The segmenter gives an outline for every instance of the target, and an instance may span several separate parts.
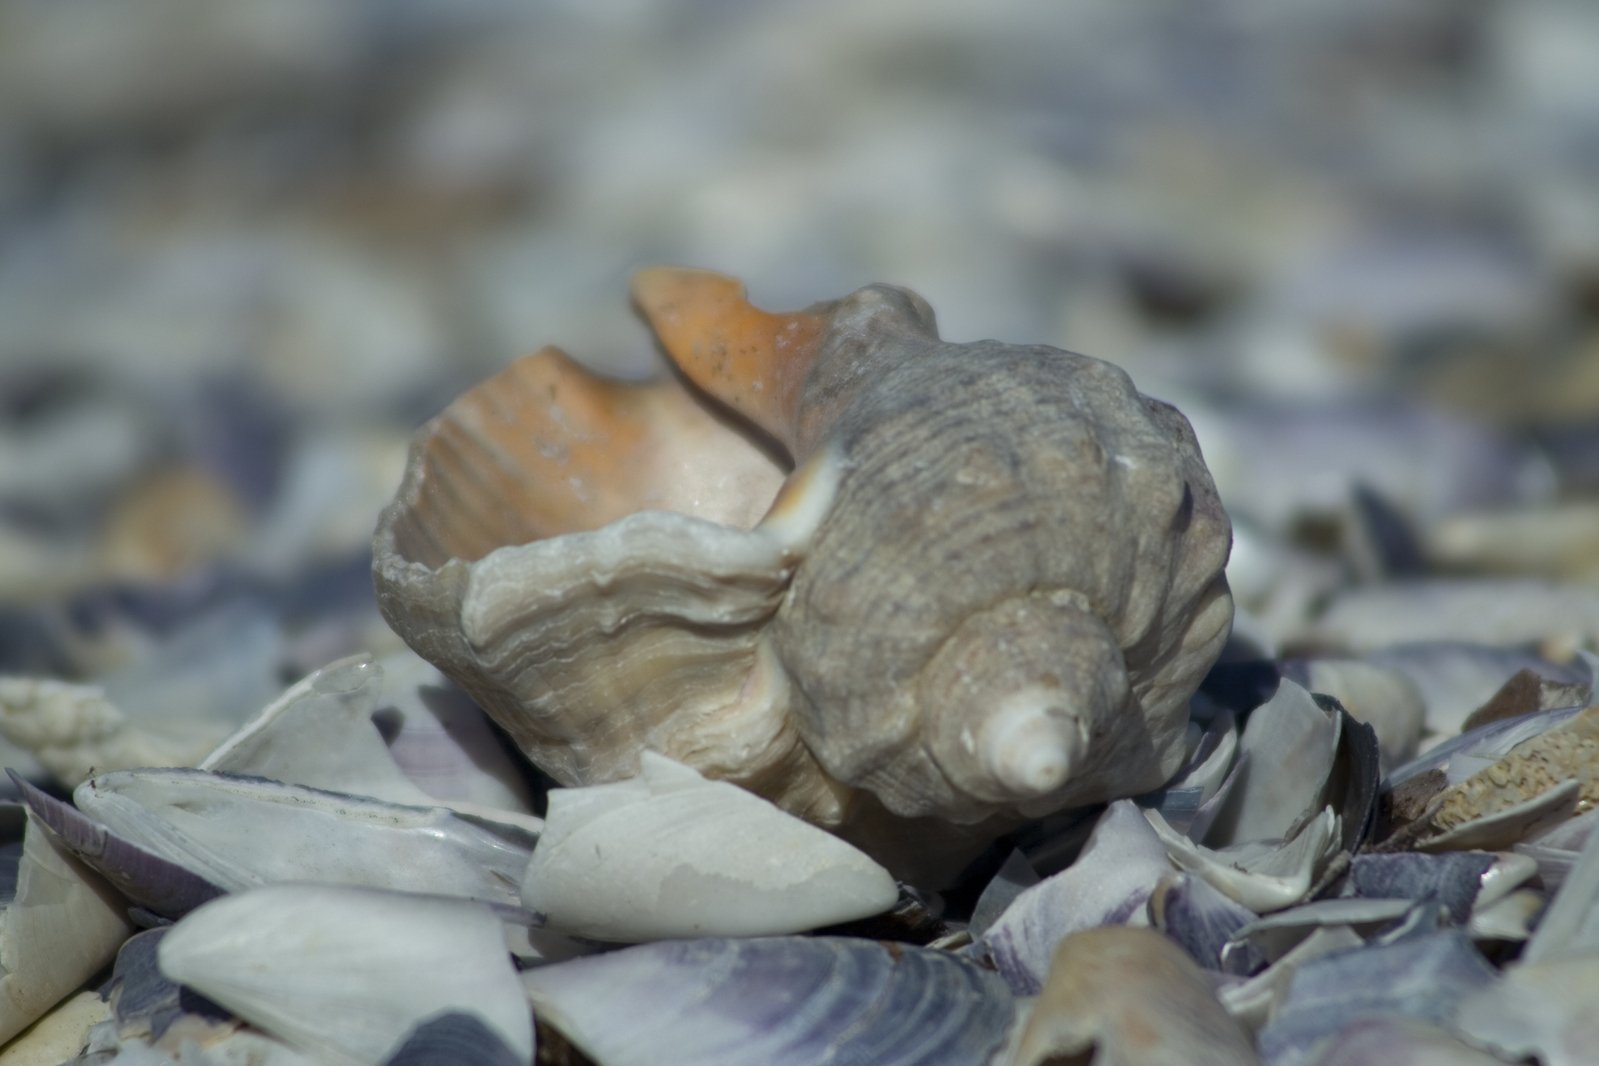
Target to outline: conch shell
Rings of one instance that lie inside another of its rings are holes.
[[[879,284],[799,312],[776,314],[752,308],[736,280],[708,272],[657,267],[637,276],[632,295],[680,374],[652,384],[598,378],[552,347],[522,359],[463,395],[418,433],[400,491],[382,515],[374,543],[378,600],[389,623],[410,645],[470,691],[538,767],[568,786],[633,777],[645,748],[744,786],[862,846],[903,877],[941,882],[986,843],[1028,817],[1156,788],[1181,762],[1188,699],[1227,639],[1233,604],[1223,575],[1231,529],[1188,423],[1173,407],[1139,394],[1119,367],[1050,347],[940,341],[928,304],[905,289]]]

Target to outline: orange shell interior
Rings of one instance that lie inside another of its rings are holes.
[[[412,504],[396,524],[397,546],[410,560],[436,567],[454,557],[472,562],[500,547],[595,529],[642,509],[674,511],[741,528],[753,528],[771,504],[785,476],[785,464],[676,378],[650,383],[623,382],[594,375],[557,348],[549,347],[515,362],[459,397],[420,434],[414,459]]]

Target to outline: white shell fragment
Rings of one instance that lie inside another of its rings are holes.
[[[0,911],[0,1044],[4,1043],[75,990],[113,957],[119,944],[131,933],[120,898],[34,824],[30,816],[22,833],[23,842],[14,895]],[[21,809],[7,804],[3,811],[14,827],[21,821]]]
[[[1273,697],[1250,713],[1238,745],[1241,778],[1233,787],[1204,840],[1216,845],[1267,839],[1285,839],[1312,812],[1320,808],[1339,739],[1342,719],[1339,714],[1321,708],[1304,688],[1284,678]]]
[[[1100,818],[1079,859],[1067,869],[1022,892],[983,935],[981,943],[1006,981],[1020,995],[1036,994],[1043,985],[1057,943],[1076,930],[1125,922],[1139,914],[1161,876],[1171,870],[1164,847],[1132,800],[1115,801]]]
[[[1594,1061],[1595,1050],[1599,1045],[1599,1019],[1594,1010],[1599,998],[1599,952],[1584,955],[1510,967],[1500,979],[1486,986],[1460,1004],[1453,1022],[1469,1039],[1526,1062],[1533,1057],[1544,1066],[1586,1066]]]
[[[432,800],[400,773],[371,720],[383,674],[370,656],[361,655],[340,660],[319,669],[292,686],[202,760],[197,769],[267,778],[284,783],[360,795],[397,804],[428,805]]]
[[[1353,1023],[1340,1032],[1325,1048],[1316,1066],[1422,1066],[1503,1066],[1505,1060],[1467,1044],[1436,1027],[1408,1019],[1372,1018]]]
[[[440,806],[511,820],[528,811],[526,794],[511,787],[503,750],[488,744],[486,720],[475,707],[467,706],[470,715],[452,714],[453,732],[446,732],[439,720],[431,719],[437,736],[425,741],[413,733],[407,748],[414,759],[424,743],[438,772],[429,778],[431,784],[467,797],[465,802],[433,795],[408,775],[374,722],[374,712],[396,709],[396,700],[414,703],[411,719],[427,719],[429,709],[422,699],[407,700],[430,674],[440,684],[444,679],[430,666],[409,653],[388,657],[387,666],[364,654],[335,661],[296,683],[202,760],[199,769],[269,778],[278,781],[413,806]],[[451,741],[462,734],[481,743],[474,751],[465,751]],[[538,822],[529,815],[526,824],[535,831]],[[390,673],[398,674],[398,686],[387,680]],[[488,763],[489,770],[477,770],[476,762]]]
[[[422,1021],[449,1010],[474,1013],[527,1063],[533,1056],[532,1017],[505,950],[500,922],[489,908],[472,903],[339,886],[277,884],[211,902],[180,921],[158,946],[161,972],[325,1063],[379,1066]]]
[[[390,887],[398,890],[462,896],[516,905],[515,889],[531,852],[536,835],[520,821],[487,822],[437,807],[406,806],[260,779],[235,777],[196,770],[138,770],[117,772],[89,779],[73,795],[79,808],[117,835],[187,869],[229,892],[275,881],[317,881]]]
[[[1545,911],[1536,934],[1528,944],[1523,957],[1525,963],[1553,962],[1585,956],[1591,958],[1599,957],[1599,833],[1590,833],[1574,865]]]
[[[551,791],[545,828],[522,882],[522,902],[544,915],[550,929],[603,940],[630,941],[727,935],[768,935],[802,931],[880,913],[895,905],[899,892],[889,873],[859,850],[736,786],[705,779],[694,770],[652,752],[643,753],[639,778],[605,785]]]
[[[1173,860],[1181,868],[1201,877],[1231,898],[1259,914],[1293,905],[1306,894],[1324,863],[1338,849],[1339,819],[1329,806],[1307,822],[1288,841],[1249,841],[1214,849],[1198,845],[1169,827],[1155,810],[1144,813]]]
[[[978,1066],[991,1062],[1008,1036],[1017,1004],[997,975],[952,954],[929,949],[846,938],[816,937],[696,940],[651,944],[530,970],[521,975],[536,1014],[602,1066],[748,1066],[752,1064],[870,1063],[874,1066]]]
[[[1315,1063],[1322,1047],[1350,1024],[1372,1018],[1409,1018],[1437,1024],[1451,1021],[1461,1003],[1474,993],[1493,984],[1497,975],[1459,929],[1410,937],[1360,950],[1334,953],[1301,964],[1289,988],[1258,1035],[1258,1047],[1264,1058],[1281,1066]]]

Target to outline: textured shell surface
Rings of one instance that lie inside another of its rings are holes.
[[[633,297],[680,373],[664,382],[637,384],[598,379],[554,348],[527,357],[461,397],[419,432],[402,487],[377,527],[374,568],[383,612],[398,633],[476,697],[536,763],[565,785],[632,777],[646,748],[747,787],[863,845],[903,877],[948,877],[917,865],[932,844],[954,863],[1025,817],[1142,792],[1163,783],[1183,760],[1188,698],[1226,641],[1233,606],[1223,573],[1231,530],[1186,419],[1172,407],[1142,395],[1112,364],[1048,347],[942,341],[927,304],[908,290],[878,284],[799,312],[775,314],[750,306],[738,282],[709,272],[659,268],[638,275]]]

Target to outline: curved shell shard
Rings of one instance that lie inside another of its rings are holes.
[[[685,766],[646,751],[640,779],[583,788],[552,791],[545,829],[522,883],[522,902],[545,917],[550,928],[599,940],[633,941],[704,936],[757,936],[797,932],[881,913],[898,901],[898,888],[886,870],[846,843],[725,782],[710,781]],[[626,867],[618,872],[611,857],[627,855]]]
[[[518,1061],[531,1061],[535,1049],[532,1019],[507,954],[498,917],[483,904],[346,886],[289,884],[262,887],[211,902],[178,923],[158,944],[160,971],[322,1061],[358,1066],[376,1066],[399,1048],[416,1025],[449,1010],[472,1014],[516,1052]]]
[[[998,976],[950,953],[925,948],[833,937],[684,940],[650,944],[527,971],[521,977],[538,1015],[598,1062],[613,1066],[684,1064],[719,1066],[755,1062],[853,1062],[905,1066],[950,1066],[996,1062],[1016,1016],[1017,1003]]]
[[[646,748],[748,788],[882,856],[902,876],[945,881],[989,841],[1027,817],[1158,788],[1182,763],[1188,699],[1227,638],[1233,608],[1223,571],[1231,530],[1188,423],[1174,408],[1141,395],[1118,367],[1053,348],[940,340],[931,309],[913,292],[882,284],[793,313],[756,309],[735,280],[705,271],[651,269],[636,279],[633,298],[682,374],[654,385],[603,381],[548,348],[469,391],[417,435],[404,484],[379,523],[373,551],[381,607],[395,630],[478,699],[533,761],[565,786],[625,780]],[[906,837],[944,838],[939,870],[904,853]]]

